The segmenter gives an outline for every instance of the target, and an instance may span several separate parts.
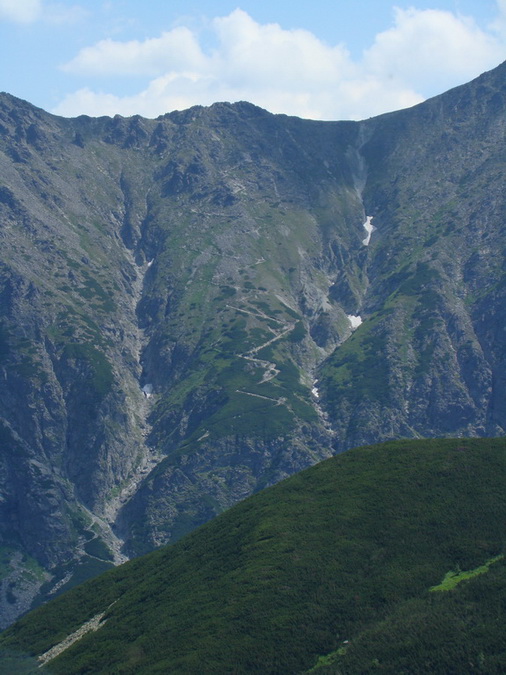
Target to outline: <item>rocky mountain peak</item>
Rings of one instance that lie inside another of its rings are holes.
[[[149,120],[137,117],[63,119],[48,114],[6,94],[0,95],[0,403],[0,534],[3,576],[1,598],[5,624],[27,608],[34,598],[43,599],[114,563],[174,540],[246,496],[328,456],[365,443],[403,437],[503,435],[506,427],[504,232],[505,64],[476,80],[408,110],[358,122],[317,122],[268,113],[246,102],[190,108]]]

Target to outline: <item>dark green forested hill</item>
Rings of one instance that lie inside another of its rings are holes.
[[[56,674],[113,673],[265,673],[342,673],[505,673],[506,563],[504,558],[506,533],[506,439],[447,439],[443,440],[408,440],[358,448],[326,461],[252,497],[176,543],[128,563],[82,585],[24,617],[1,636],[3,673],[47,672]],[[96,627],[53,658],[47,658],[41,671],[39,657],[94,619]]]

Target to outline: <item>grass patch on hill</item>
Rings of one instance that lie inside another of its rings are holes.
[[[383,400],[385,393],[388,389],[388,366],[384,357],[386,341],[384,330],[377,318],[372,317],[358,329],[345,343],[340,346],[326,362],[325,370],[319,379],[321,388],[325,390],[328,403],[331,410],[344,396],[352,403],[356,404],[364,400]]]
[[[464,571],[457,570],[447,572],[443,580],[440,584],[428,589],[431,591],[449,591],[455,588],[458,584],[467,579],[470,579],[480,574],[483,574],[487,572],[492,564],[497,562],[503,559],[505,555],[501,554],[492,558],[480,566],[472,570]]]

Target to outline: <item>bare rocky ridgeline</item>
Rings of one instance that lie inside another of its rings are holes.
[[[6,94],[0,95],[0,519],[3,626],[37,602],[121,560],[174,540],[246,496],[328,456],[360,444],[400,437],[503,434],[506,425],[504,171],[506,72],[503,66],[472,82],[414,108],[361,122],[314,122],[270,114],[247,103],[212,105],[147,120],[140,118],[59,119]]]

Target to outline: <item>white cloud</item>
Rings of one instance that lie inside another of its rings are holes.
[[[278,24],[259,25],[247,14],[240,10],[236,10],[226,17],[214,19],[213,26],[220,45],[215,57],[220,70],[231,83],[247,81],[251,85],[263,86],[266,81],[289,88],[303,81],[316,89],[324,83],[334,81],[346,75],[350,65],[349,54],[343,46],[330,47],[305,30],[284,30]]]
[[[198,104],[207,105],[219,100],[248,100],[271,111],[319,119],[358,119],[415,104],[427,96],[467,80],[496,65],[506,57],[506,47],[495,32],[481,30],[472,19],[437,10],[395,9],[393,27],[377,35],[374,42],[360,60],[354,61],[344,45],[328,45],[306,30],[286,30],[276,24],[258,24],[243,10],[236,10],[227,16],[213,19],[207,27],[214,39],[214,47],[205,51],[202,36],[195,30],[182,26],[147,40],[125,42],[105,40],[84,49],[63,68],[69,73],[91,77],[105,76],[146,77],[145,85],[137,94],[124,96],[98,92],[89,86],[67,96],[53,111],[61,115],[141,114],[149,117]],[[506,0],[498,0],[506,14]]]
[[[0,0],[0,21],[1,19],[22,23],[30,23],[38,19],[42,11],[42,7],[41,0]]]
[[[147,117],[154,117],[171,110],[182,110],[196,104],[195,89],[199,76],[187,73],[164,76],[153,80],[146,89],[132,96],[119,96],[103,92],[96,92],[87,87],[81,89],[65,97],[53,113],[68,116],[77,116],[82,114],[94,116],[121,114],[127,116],[138,114]],[[198,104],[209,105],[215,101],[211,98],[201,98]],[[205,87],[201,87],[202,97],[206,94]]]
[[[364,65],[367,71],[382,77],[389,77],[401,83],[416,83],[417,88],[423,91],[430,87],[434,87],[442,91],[457,79],[464,81],[499,63],[505,56],[505,46],[492,35],[481,30],[471,18],[457,16],[447,11],[435,10],[417,10],[413,8],[405,10],[395,8],[395,23],[393,27],[377,35],[374,44],[365,54]]]
[[[52,3],[44,6],[42,0],[0,0],[0,20],[4,20],[27,24],[40,20],[54,24],[63,24],[74,23],[80,20],[87,14],[86,10],[78,5],[70,6],[59,3]]]
[[[205,59],[195,35],[187,27],[179,27],[169,32],[165,32],[158,38],[151,38],[142,42],[135,40],[124,42],[120,42],[109,39],[103,40],[93,46],[82,49],[75,58],[63,67],[64,71],[85,75],[143,75],[152,76],[159,75],[169,70],[192,67],[205,68]]]

